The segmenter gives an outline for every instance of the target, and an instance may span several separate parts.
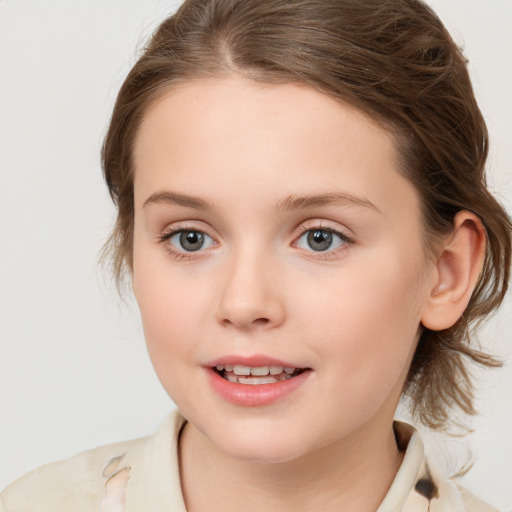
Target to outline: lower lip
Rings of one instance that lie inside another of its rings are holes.
[[[255,407],[267,405],[274,403],[290,394],[301,386],[309,377],[311,370],[306,370],[294,377],[285,380],[270,384],[253,385],[245,384],[233,383],[220,376],[216,371],[211,368],[207,368],[207,370],[213,389],[226,401],[236,405],[251,407]]]

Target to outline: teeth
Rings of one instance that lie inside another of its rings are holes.
[[[265,376],[269,374],[270,370],[268,366],[266,367],[255,367],[251,368],[250,373],[251,371],[251,375],[258,376]]]
[[[236,383],[238,382],[238,378],[233,374],[229,373],[228,372],[225,376],[229,382]]]
[[[233,369],[233,372],[237,375],[243,376],[247,376],[251,374],[251,368],[247,366],[237,365],[235,365]]]
[[[278,382],[278,379],[271,377],[264,378],[256,377],[258,378],[246,377],[239,377],[238,379],[238,383],[242,384],[257,385],[266,384],[270,384]]]
[[[220,364],[215,367],[217,371],[222,372],[224,377],[230,382],[247,384],[251,385],[266,384],[270,384],[291,378],[297,369],[292,367],[272,366],[251,367],[243,365],[224,365]]]
[[[279,366],[270,366],[270,367],[269,371],[270,375],[278,375],[282,373],[284,369],[283,367]]]

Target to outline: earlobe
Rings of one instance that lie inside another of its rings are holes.
[[[436,331],[450,328],[461,317],[469,302],[481,271],[485,255],[486,235],[485,230],[479,217],[468,211],[461,211],[455,217],[453,231],[446,239],[442,247],[436,264],[437,278],[424,309],[421,321],[424,327]]]

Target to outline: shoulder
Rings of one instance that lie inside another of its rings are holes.
[[[420,475],[415,484],[414,489],[415,493],[427,500],[434,510],[450,512],[499,512],[499,510],[479,498],[461,485],[455,478],[451,478],[437,468],[433,469],[425,462],[420,470]]]
[[[458,483],[456,479],[448,477],[445,473],[434,466],[434,469],[425,462],[421,468],[414,487],[414,494],[428,502],[428,507],[432,506],[432,510],[443,512],[499,512],[499,510],[482,500]]]
[[[83,452],[68,459],[46,465],[29,473],[13,483],[0,495],[0,512],[81,512],[122,510],[118,507],[125,503],[129,510],[181,510],[185,510],[180,490],[177,445],[177,441],[182,428],[187,422],[177,409],[173,411],[153,435],[129,441],[111,444]]]
[[[428,464],[424,462],[421,466],[404,508],[404,512],[422,512],[429,510],[440,512],[499,512],[499,510],[479,498],[466,489],[455,480],[445,475],[441,472],[431,469]]]
[[[108,445],[83,452],[68,459],[45,465],[25,475],[6,488],[0,496],[0,512],[51,512],[72,510],[76,512],[98,510],[99,505],[105,494],[105,485],[110,477],[124,468],[127,463],[142,457],[149,438],[142,438],[135,440]]]
[[[402,464],[386,498],[378,512],[393,510],[401,510],[405,512],[423,512],[427,511],[446,512],[499,512],[497,509],[481,500],[458,483],[456,479],[449,476],[435,457],[425,457],[423,443],[417,431],[412,426],[402,422],[395,422],[394,427],[398,446],[404,453]],[[402,501],[396,498],[402,496],[407,492],[407,497]],[[388,500],[389,496],[393,496],[393,500]]]
[[[456,482],[456,486],[460,494],[466,508],[467,512],[499,512],[499,510],[485,502],[473,494],[462,486]]]

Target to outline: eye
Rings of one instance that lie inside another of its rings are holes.
[[[176,231],[170,234],[165,237],[169,242],[173,248],[183,252],[194,252],[211,247],[214,243],[213,239],[205,233],[197,230],[179,230],[181,231]]]
[[[333,230],[318,228],[316,229],[309,229],[300,236],[296,244],[298,248],[310,250],[317,252],[323,252],[336,249],[351,241],[343,234]]]

